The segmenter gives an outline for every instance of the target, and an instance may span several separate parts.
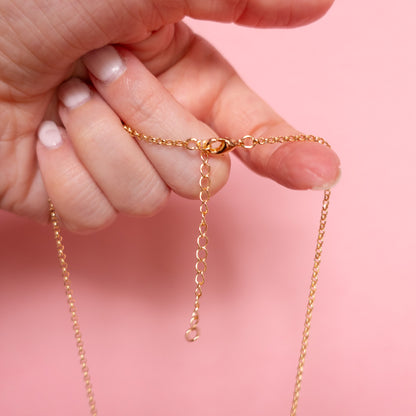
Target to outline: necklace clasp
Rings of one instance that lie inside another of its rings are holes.
[[[236,147],[236,145],[233,141],[228,138],[212,138],[203,142],[202,147],[201,145],[201,150],[204,150],[212,154],[223,154],[232,150]]]

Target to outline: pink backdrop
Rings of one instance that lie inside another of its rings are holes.
[[[398,2],[338,0],[326,17],[314,25],[294,30],[255,30],[227,25],[189,22],[199,32],[205,35],[229,58],[248,83],[299,129],[326,137],[342,158],[343,177],[333,194],[319,288],[298,416],[416,415],[415,380],[415,242],[415,166],[414,113],[416,61],[414,50],[416,6],[412,0]],[[199,204],[174,197],[162,213],[151,219],[121,218],[107,230],[91,236],[65,235],[98,406],[101,415],[262,416],[288,415],[294,380],[321,197],[321,193],[289,191],[251,173],[235,160],[229,185],[211,202],[209,276],[202,301],[202,336],[196,345],[187,344],[182,336],[192,307],[194,249]],[[88,414],[62,286],[50,230],[2,212],[0,250],[0,414],[6,416]]]

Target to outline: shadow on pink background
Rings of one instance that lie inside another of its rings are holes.
[[[386,0],[362,2],[338,0],[325,18],[308,27],[291,30],[255,30],[233,26],[191,21],[191,26],[211,40],[239,71],[244,79],[298,129],[326,137],[342,158],[343,177],[332,196],[319,288],[298,416],[416,415],[414,354],[416,350],[415,323],[415,166],[414,113],[416,61],[414,51],[414,3],[409,0],[396,4]],[[64,235],[100,415],[265,416],[289,414],[322,193],[289,191],[251,173],[235,159],[229,184],[213,199],[210,209],[209,277],[201,302],[202,335],[197,344],[188,345],[182,336],[192,309],[194,253],[199,204],[174,197],[164,211],[150,219],[121,218],[106,231],[88,236]],[[50,229],[2,212],[0,250],[0,415],[88,415],[87,406]]]

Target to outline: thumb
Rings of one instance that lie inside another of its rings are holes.
[[[80,0],[67,1],[55,0],[44,2],[31,2],[29,7],[26,0],[9,0],[2,7],[2,17],[14,38],[20,39],[22,44],[35,55],[41,63],[65,68],[87,52],[110,43],[130,44],[138,42],[150,36],[152,32],[168,24],[177,22],[186,16],[198,19],[229,22],[256,27],[286,27],[303,25],[317,19],[326,13],[334,0],[197,0],[155,0],[151,1],[131,0],[108,0],[101,2],[87,2]],[[5,43],[6,55],[8,47]]]

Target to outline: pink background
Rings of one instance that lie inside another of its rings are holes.
[[[298,129],[326,137],[342,158],[343,177],[333,194],[310,345],[298,414],[307,416],[415,415],[416,409],[415,386],[415,234],[415,79],[416,75],[414,1],[337,1],[324,20],[297,30],[255,30],[228,25],[194,22],[190,25],[210,39],[226,55],[248,83]],[[193,346],[184,341],[183,333],[192,308],[194,250],[199,204],[173,197],[162,213],[151,219],[121,218],[107,230],[90,236],[65,235],[84,337],[100,414],[162,416],[289,415],[321,197],[321,193],[289,191],[255,175],[235,160],[229,185],[212,201],[210,213],[209,279],[202,300],[202,338]],[[50,230],[2,212],[0,250],[0,415],[88,415],[74,343]]]

